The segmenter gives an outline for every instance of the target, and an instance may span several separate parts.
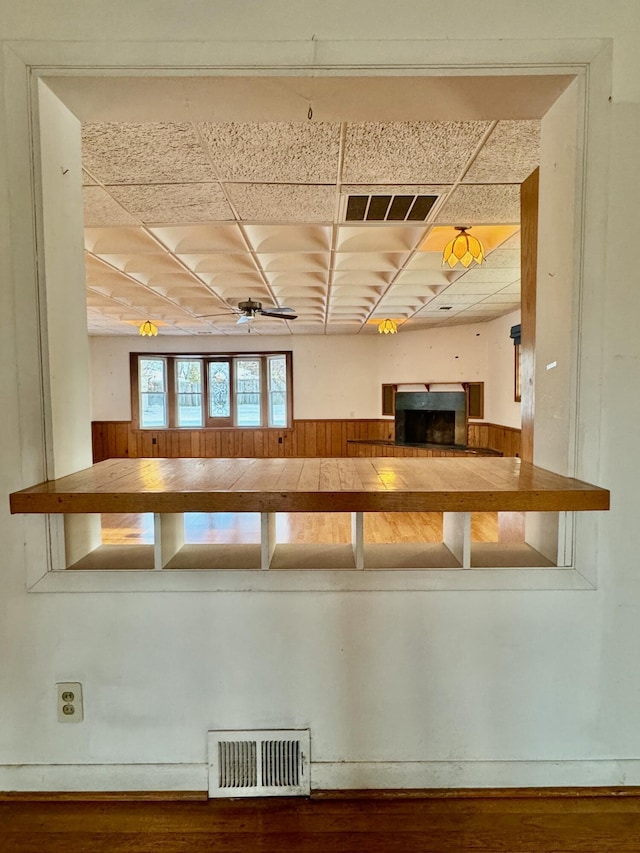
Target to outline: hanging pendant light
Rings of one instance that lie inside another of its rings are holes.
[[[452,269],[457,263],[461,263],[467,269],[473,261],[480,265],[484,260],[484,248],[481,242],[473,236],[467,233],[467,227],[455,227],[460,233],[448,243],[444,249],[442,263],[447,265]]]
[[[393,319],[386,318],[379,323],[378,328],[378,332],[381,334],[395,334],[399,331],[396,323]]]
[[[148,320],[140,325],[139,330],[139,334],[142,336],[157,336],[158,332],[157,326]]]

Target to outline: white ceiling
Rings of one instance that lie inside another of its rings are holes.
[[[288,321],[258,317],[250,326],[256,334],[342,334],[375,333],[378,320],[390,316],[403,324],[401,330],[486,321],[519,308],[519,185],[539,163],[539,118],[409,121],[361,121],[321,120],[313,116],[299,121],[84,121],[82,125],[88,317],[90,334],[137,334],[137,326],[147,318],[157,323],[162,334],[246,334],[248,324],[236,325],[237,315],[225,312],[246,298],[295,309],[299,319]],[[438,196],[425,222],[345,223],[347,195],[389,194]],[[456,225],[471,225],[490,251],[485,265],[454,272],[441,266],[441,250]],[[513,226],[488,230],[480,226]]]

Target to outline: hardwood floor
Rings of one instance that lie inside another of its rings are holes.
[[[266,799],[205,801],[119,801],[88,795],[78,801],[55,800],[32,802],[32,795],[0,795],[0,853],[192,853],[381,853],[577,853],[633,853],[640,850],[640,795],[637,790],[599,793],[597,789],[578,789],[571,792],[544,791],[448,792],[412,792],[384,795],[368,792],[337,795],[315,795],[309,799]]]
[[[442,538],[442,513],[365,513],[365,541],[375,543],[420,542],[440,542]],[[185,518],[185,538],[188,543],[258,543],[260,539],[260,518],[258,513],[186,513]],[[349,542],[351,535],[351,517],[349,513],[277,513],[276,533],[278,541],[284,543],[310,542],[340,544]],[[102,544],[151,544],[153,540],[153,515],[146,514],[102,514]],[[498,512],[484,513],[472,513],[472,539],[478,542],[499,542]]]

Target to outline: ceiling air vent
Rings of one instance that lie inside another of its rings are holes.
[[[308,795],[310,791],[309,766],[310,730],[250,730],[246,731],[209,731],[209,798],[221,798]]]
[[[424,222],[438,196],[429,195],[381,194],[374,195],[351,195],[347,197],[346,221],[351,222],[369,221],[374,222],[384,221],[403,222]]]

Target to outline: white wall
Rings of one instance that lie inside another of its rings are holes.
[[[487,375],[492,379],[485,387],[485,421],[520,429],[521,421],[520,403],[514,401],[515,362],[513,341],[510,337],[510,330],[512,326],[520,323],[520,314],[518,310],[487,324],[488,354]]]
[[[387,3],[192,2],[187,15],[173,2],[0,2],[6,46],[0,91],[0,206],[10,215],[0,217],[0,353],[0,444],[2,448],[0,526],[0,785],[4,788],[205,788],[206,730],[210,727],[311,725],[314,786],[414,785],[639,784],[637,702],[640,689],[637,476],[640,466],[635,389],[639,381],[640,345],[634,323],[640,312],[640,296],[629,261],[628,227],[638,220],[637,138],[640,133],[640,20],[627,0],[522,4],[515,16],[508,0],[489,0],[466,22],[436,0],[399,0],[390,17]],[[21,54],[40,64],[92,64],[105,44],[111,60],[157,66],[169,61],[288,64],[431,61],[441,48],[442,62],[501,62],[510,49],[513,63],[571,60],[584,49],[575,39],[613,39],[613,78],[592,116],[587,184],[608,188],[586,218],[582,370],[591,374],[593,387],[584,391],[579,415],[585,436],[576,466],[612,489],[612,513],[591,519],[600,574],[595,591],[276,594],[26,594],[25,579],[43,568],[41,520],[9,517],[6,494],[35,480],[43,468],[40,398],[33,312],[28,310],[34,289],[33,238],[27,128],[27,80]],[[61,680],[80,680],[85,686],[86,718],[82,725],[62,726],[55,721],[54,684]],[[604,375],[604,416],[600,416],[600,377]],[[225,41],[214,52],[205,40]]]
[[[493,322],[403,333],[393,336],[366,335],[358,336],[313,336],[253,337],[248,343],[242,338],[199,337],[195,338],[162,336],[149,340],[133,337],[91,337],[92,420],[130,420],[129,351],[172,352],[239,351],[286,349],[293,352],[294,378],[294,417],[300,419],[347,418],[381,418],[381,383],[485,381],[485,394],[493,402],[487,407],[485,420],[492,420],[491,413],[507,420],[492,421],[519,427],[519,404],[512,404],[513,349],[509,336],[509,327],[502,318]]]

